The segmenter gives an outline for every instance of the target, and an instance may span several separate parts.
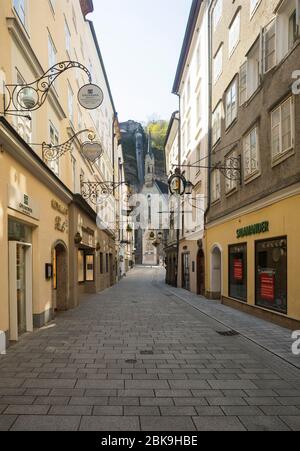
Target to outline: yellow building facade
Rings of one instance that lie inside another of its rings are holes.
[[[300,286],[299,271],[297,263],[300,251],[299,234],[300,208],[300,185],[293,190],[270,199],[266,199],[250,209],[246,208],[231,216],[209,225],[206,231],[206,283],[209,297],[221,297],[223,303],[295,330],[300,326]],[[233,251],[233,260],[229,257]]]
[[[117,131],[118,127],[116,113],[107,77],[93,25],[85,16],[94,10],[92,0],[62,0],[54,2],[49,0],[3,0],[1,4],[0,17],[1,52],[0,61],[0,84],[2,93],[0,103],[0,247],[3,269],[0,276],[0,329],[6,333],[8,340],[17,341],[19,336],[43,325],[53,318],[55,311],[64,310],[77,306],[82,295],[98,292],[116,283],[118,270],[114,224],[115,197],[111,194],[100,207],[83,198],[81,182],[119,181],[116,158],[120,151]],[[41,77],[51,67],[63,61],[74,61],[80,63],[86,70],[72,67],[58,77],[50,89],[43,105],[38,109],[30,113],[31,121],[24,117],[28,113],[6,114],[9,98],[6,85],[31,83]],[[82,155],[81,145],[88,137],[88,131],[74,140],[71,150],[52,161],[46,160],[42,150],[42,142],[53,146],[64,143],[83,130],[93,130],[103,149],[103,156],[93,165]],[[92,76],[93,83],[101,87],[104,97],[101,107],[95,110],[86,110],[80,106],[77,95],[80,88],[89,83],[88,71]]]

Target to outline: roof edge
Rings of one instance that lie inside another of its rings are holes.
[[[203,0],[193,0],[190,12],[186,30],[182,48],[173,86],[172,93],[177,95],[179,90],[181,80],[188,55],[192,41],[193,35],[195,30],[200,9],[202,5]]]

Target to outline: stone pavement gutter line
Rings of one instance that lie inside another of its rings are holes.
[[[298,365],[294,362],[284,357],[278,353],[265,346],[258,341],[244,333],[246,332],[240,330],[237,326],[233,329],[240,334],[239,335],[257,345],[264,350],[274,355],[295,368],[300,370],[300,358]],[[164,287],[165,290],[173,296],[188,304],[195,309],[200,312],[204,315],[213,320],[217,322],[228,329],[232,330],[229,324],[226,323],[217,318],[216,317],[205,312],[199,307],[193,304],[186,298],[178,293],[174,292],[170,287]],[[199,297],[199,301],[204,300],[208,302],[206,298]],[[238,312],[244,315],[248,316],[250,315],[244,314],[246,313]],[[160,282],[154,281],[155,284]],[[230,309],[230,307],[226,307],[226,309]],[[259,320],[262,321],[264,320]]]

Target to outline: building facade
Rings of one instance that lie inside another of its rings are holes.
[[[300,108],[299,85],[295,71],[299,69],[300,42],[299,37],[299,0],[266,0],[226,2],[218,0],[212,3],[210,10],[210,36],[211,80],[210,99],[211,109],[210,164],[214,169],[210,174],[210,195],[206,226],[206,290],[209,297],[221,298],[224,303],[292,328],[299,326],[300,314],[300,282],[296,272],[300,249],[298,236],[299,206],[300,137],[299,132]]]
[[[86,71],[73,67],[61,74],[50,88],[45,102],[39,109],[28,114],[17,111],[12,115],[4,113],[8,105],[8,90],[4,87],[4,103],[1,95],[0,142],[0,250],[5,259],[0,278],[1,295],[0,302],[0,329],[6,332],[8,340],[16,340],[25,332],[32,331],[34,327],[40,327],[53,318],[55,312],[77,306],[82,295],[97,292],[110,286],[116,282],[118,274],[118,255],[115,232],[115,192],[108,196],[98,205],[83,197],[82,182],[118,181],[118,174],[114,171],[116,155],[118,151],[117,116],[93,24],[85,16],[94,10],[92,1],[62,0],[56,2],[45,0],[2,0],[0,15],[0,32],[4,51],[0,57],[1,85],[24,85],[40,78],[50,68],[61,62],[75,61],[83,65],[92,75],[93,83],[101,87],[105,98],[101,107],[95,110],[86,110],[79,105],[77,94],[80,88],[89,82]],[[81,150],[83,142],[88,139],[88,131],[92,129],[103,148],[103,156],[94,164],[85,158]],[[57,158],[46,159],[41,143],[48,143],[53,147],[66,142],[78,132],[88,130],[73,141],[71,146]]]
[[[179,97],[180,104],[179,137],[178,156],[174,156],[170,170],[174,170],[176,163],[187,181],[193,184],[193,194],[182,197],[181,205],[175,206],[175,210],[180,211],[181,217],[177,225],[180,230],[178,240],[178,258],[177,285],[200,295],[205,295],[205,275],[204,218],[207,194],[207,171],[205,167],[208,163],[207,149],[208,145],[208,97],[207,93],[208,79],[208,62],[207,58],[208,38],[208,2],[203,2],[199,0],[194,0],[192,6],[172,92]]]

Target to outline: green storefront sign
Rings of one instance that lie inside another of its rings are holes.
[[[243,238],[249,236],[265,233],[269,232],[269,223],[270,222],[266,221],[264,222],[248,226],[237,230],[237,238]]]

